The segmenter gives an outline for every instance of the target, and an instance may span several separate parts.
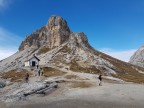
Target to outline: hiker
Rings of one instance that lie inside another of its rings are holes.
[[[39,68],[38,71],[38,76],[40,76],[40,72],[41,73]]]
[[[38,76],[40,76],[40,69],[39,65],[37,65],[35,70],[36,70]]]
[[[39,68],[38,64],[37,67],[36,65],[37,69]]]
[[[36,76],[38,76],[38,72],[37,65],[34,69],[35,75]]]
[[[41,76],[43,76],[43,68],[40,68]]]
[[[28,83],[29,78],[29,74],[27,73],[26,72],[25,79],[26,83]]]
[[[99,86],[102,86],[102,75],[100,74],[98,78],[99,80]]]

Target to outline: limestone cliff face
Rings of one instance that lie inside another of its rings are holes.
[[[49,40],[50,46],[51,47],[59,46],[60,45],[69,39],[70,31],[69,27],[68,27],[67,23],[64,19],[59,16],[53,16],[55,17],[51,17],[49,20],[47,25],[46,26],[50,34]]]
[[[32,46],[34,47],[38,47],[37,48],[46,43],[48,41],[46,41],[48,37],[49,34],[47,28],[46,27],[42,27],[41,29],[34,32],[30,35],[26,37],[26,38],[21,44],[19,47],[19,51],[21,51]]]
[[[48,20],[48,24],[40,29],[36,31],[30,35],[26,37],[26,38],[21,44],[19,48],[19,51],[21,51],[32,46],[38,48],[42,46],[45,46],[49,48],[53,48],[60,45],[69,39],[70,31],[69,27],[68,27],[67,23],[62,17],[58,16],[53,16]]]

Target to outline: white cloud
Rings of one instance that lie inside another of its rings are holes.
[[[6,49],[0,48],[0,60],[2,60],[10,56],[15,53],[16,53],[17,49],[16,48],[14,49],[15,48],[11,49]]]
[[[4,5],[4,0],[0,0],[0,7],[3,7]]]
[[[0,46],[15,46],[19,45],[22,40],[22,38],[21,37],[14,34],[8,31],[1,27],[0,28]]]
[[[113,57],[123,61],[128,62],[130,58],[134,53],[136,50],[137,49],[132,49],[119,51],[108,48],[102,48],[104,49],[100,49],[100,51],[109,55]]]
[[[12,0],[0,0],[0,10],[7,8],[10,4]]]
[[[14,34],[6,30],[1,27],[0,28],[0,60],[1,60],[13,54],[17,51],[18,47],[22,41],[22,38],[21,37]]]

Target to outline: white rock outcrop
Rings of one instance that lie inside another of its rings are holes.
[[[144,67],[144,46],[140,47],[131,57],[129,63],[142,67]]]

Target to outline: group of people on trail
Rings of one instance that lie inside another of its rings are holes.
[[[42,68],[37,65],[37,69],[36,69],[38,73],[38,76],[43,76],[43,68]]]
[[[44,68],[42,68],[37,65],[36,67],[36,71],[38,76],[43,76],[43,71],[44,73],[43,69]],[[26,83],[28,83],[29,79],[29,75],[30,76],[28,72],[25,74],[25,78],[24,78]]]
[[[38,76],[43,76],[43,68],[42,68],[37,65],[36,68],[37,68]],[[99,86],[102,86],[102,74],[99,74],[98,78],[99,80]],[[27,72],[25,76],[25,81],[28,82],[29,80],[29,73]]]

